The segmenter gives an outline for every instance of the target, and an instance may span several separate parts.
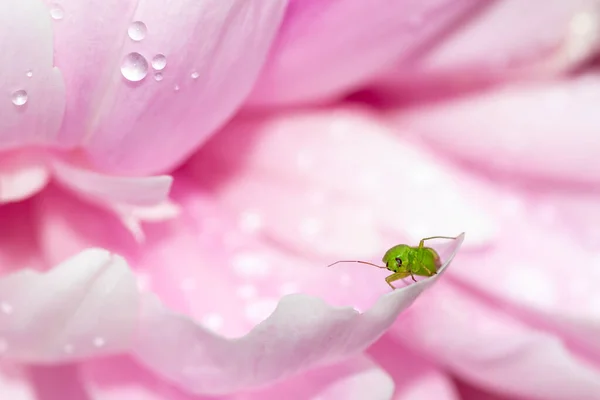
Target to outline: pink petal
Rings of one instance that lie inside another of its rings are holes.
[[[391,375],[396,385],[394,400],[456,400],[460,399],[451,379],[444,373],[421,357],[391,338],[386,334],[369,348],[369,355]]]
[[[20,201],[30,197],[44,188],[50,179],[50,175],[46,163],[45,157],[39,153],[23,152],[11,152],[0,155],[0,203],[13,202]]]
[[[24,269],[0,278],[0,340],[3,356],[28,362],[54,362],[122,351],[129,347],[138,311],[137,292],[133,278],[122,258],[100,249],[89,249],[66,261],[46,273],[41,274],[32,270]]]
[[[502,171],[554,180],[571,180],[579,182],[600,181],[600,143],[595,135],[600,126],[600,119],[593,105],[600,101],[600,77],[595,73],[552,83],[511,86],[501,89],[462,97],[409,109],[398,110],[395,116],[401,129],[411,131],[435,145],[455,155],[476,163],[489,170]]]
[[[545,399],[596,398],[600,390],[600,372],[597,365],[592,364],[580,354],[576,354],[553,334],[531,326],[526,322],[521,321],[494,304],[476,296],[476,292],[466,291],[445,281],[438,285],[415,303],[408,312],[403,315],[391,332],[414,349],[444,365],[462,378],[497,392],[516,397]]]
[[[147,243],[139,247],[123,239],[114,221],[88,206],[61,198],[51,191],[46,191],[39,201],[41,208],[42,245],[47,256],[56,259],[75,251],[89,241],[120,252],[134,264],[142,288],[156,292],[144,295],[139,334],[134,351],[137,358],[154,371],[192,392],[220,394],[271,383],[321,365],[334,363],[360,352],[380,336],[393,321],[436,277],[389,293],[381,272],[349,265],[343,272],[298,259],[276,247],[267,246],[237,228],[225,210],[180,178],[180,188],[174,192],[183,211],[179,217],[169,222],[147,227]],[[462,237],[437,249],[448,264],[462,241]],[[282,293],[304,293],[282,297]],[[334,344],[330,341],[331,334],[337,338]],[[265,347],[274,351],[263,354]],[[348,306],[367,311],[362,313]],[[339,309],[328,304],[344,306]],[[361,282],[358,287],[351,282]]]
[[[390,90],[390,84],[395,83],[402,87],[419,85],[440,86],[439,77],[444,82],[454,87],[481,84],[483,80],[522,77],[533,79],[552,76],[578,66],[594,57],[600,49],[600,9],[596,0],[575,0],[571,1],[553,0],[540,3],[515,0],[506,0],[490,3],[478,13],[473,13],[471,18],[459,24],[413,65],[401,61],[394,70],[381,80]]]
[[[309,399],[336,400],[390,400],[393,392],[393,382],[381,369],[362,357],[355,357],[342,364],[316,369],[300,376],[265,388],[250,392],[240,392],[218,399],[227,400],[265,400],[278,399],[301,400]],[[118,400],[122,399],[133,400],[200,400],[209,398],[202,396],[193,396],[180,391],[166,382],[158,380],[126,358],[115,358],[102,361],[84,364],[82,368],[82,375],[87,382],[91,394],[105,400]]]
[[[277,30],[287,1],[239,0],[178,0],[169,2],[168,11],[163,0],[124,1],[120,0],[98,1],[65,0],[60,3],[65,17],[56,22],[56,63],[65,73],[69,100],[60,140],[75,146],[82,143],[98,168],[117,173],[151,174],[171,168],[178,164],[232,114],[249,92]],[[122,59],[131,52],[139,52],[148,61],[148,75],[140,82],[129,82],[121,73]],[[139,43],[128,38],[128,30],[134,21],[142,21],[147,28],[146,38]],[[155,80],[150,61],[158,54],[166,56],[167,62],[160,81]],[[198,79],[191,78],[195,71]]]
[[[428,41],[473,10],[480,1],[412,1],[382,0],[366,2],[362,0],[327,1],[319,0],[292,0],[286,17],[268,62],[249,101],[254,105],[316,101],[341,95],[373,77],[398,59],[410,59],[414,57],[414,53],[429,45]]]
[[[464,230],[470,234],[465,246],[483,246],[494,239],[497,222],[492,214],[485,213],[474,199],[485,199],[488,195],[472,182],[471,178],[379,122],[376,117],[358,109],[327,109],[320,111],[290,112],[270,117],[236,121],[223,130],[197,154],[190,168],[198,183],[209,190],[212,196],[238,213],[241,225],[269,237],[301,254],[325,257],[331,262],[341,258],[361,259],[380,258],[385,249],[402,242],[418,242],[421,238],[433,235],[454,235]],[[234,144],[238,151],[230,151]]]
[[[111,176],[101,174],[56,160],[52,164],[54,175],[58,182],[89,202],[108,209],[117,214],[138,240],[143,240],[143,232],[140,225],[143,220],[159,221],[171,218],[177,214],[177,208],[168,202],[168,197],[173,179],[169,176],[160,176],[139,178]]]
[[[0,150],[36,144],[61,145],[55,140],[62,119],[65,105],[65,89],[60,71],[53,67],[52,28],[48,11],[39,0],[8,0],[3,3],[0,15],[0,40],[2,71],[0,75],[0,88],[3,94],[3,100],[0,104],[0,114],[2,118],[0,124]],[[31,77],[26,76],[28,71],[32,73]]]

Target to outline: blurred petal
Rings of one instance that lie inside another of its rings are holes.
[[[384,273],[350,266],[342,273],[334,268],[317,267],[257,241],[237,229],[225,211],[183,180],[175,193],[183,212],[177,219],[147,227],[147,244],[141,247],[122,240],[118,231],[103,214],[81,203],[44,194],[39,202],[42,212],[42,247],[52,260],[73,252],[90,241],[125,254],[135,267],[141,286],[156,293],[159,298],[150,293],[145,294],[135,354],[147,367],[194,393],[224,394],[249,387],[256,387],[303,372],[316,366],[334,363],[360,352],[378,338],[404,309],[424,290],[436,281],[437,276],[389,293],[383,279]],[[462,242],[462,236],[438,250],[447,267]],[[360,287],[352,286],[351,282],[361,282]],[[286,293],[300,293],[279,298]]]
[[[574,354],[570,348],[553,334],[536,328],[503,311],[502,307],[475,296],[473,292],[465,291],[445,281],[437,285],[417,302],[398,320],[390,334],[395,335],[412,348],[438,361],[462,378],[503,394],[533,399],[556,400],[580,398],[595,399],[600,391],[600,370],[580,355]]]
[[[133,278],[122,258],[100,249],[91,249],[81,253],[43,274],[29,269],[24,269],[0,278],[0,344],[4,356],[26,362],[53,362],[121,351],[129,347],[138,312],[137,292]]]
[[[487,250],[484,257],[480,254],[463,254],[460,260],[460,268],[452,269],[452,278],[464,289],[471,291],[500,306],[504,310],[533,328],[549,332],[567,344],[573,353],[600,365],[600,328],[598,324],[600,317],[600,293],[597,286],[600,281],[600,257],[597,245],[599,237],[596,233],[596,247],[587,246],[568,229],[577,223],[562,216],[560,205],[552,201],[552,197],[535,192],[543,201],[523,191],[517,198],[522,199],[522,204],[509,213],[503,213],[499,207],[495,213],[502,216],[503,228],[496,245]],[[600,216],[597,210],[583,209],[591,224],[598,223]],[[589,235],[588,241],[594,239],[591,229],[581,233]]]
[[[392,400],[393,382],[383,371],[362,357],[355,357],[342,364],[316,369],[295,378],[278,383],[267,388],[248,392],[241,392],[218,398],[224,400],[253,400],[276,399],[303,400],[313,399],[332,400]],[[202,396],[194,396],[180,391],[171,385],[152,376],[128,359],[122,358],[115,358],[83,365],[82,373],[92,394],[103,400],[119,400],[123,399],[140,400],[206,400],[215,399]]]
[[[596,0],[566,0],[534,1],[504,0],[491,2],[478,13],[471,14],[472,18],[459,24],[427,53],[412,65],[402,61],[398,62],[397,66],[378,78],[376,85],[389,96],[398,97],[425,95],[439,95],[444,93],[479,88],[484,85],[500,81],[524,79],[529,80],[547,79],[576,68],[593,59],[600,51],[600,7]]]
[[[420,67],[426,70],[447,70],[466,69],[474,71],[497,66],[507,66],[513,63],[534,62],[554,52],[556,57],[563,57],[561,65],[565,67],[572,67],[597,54],[600,37],[600,22],[597,18],[600,11],[597,0],[574,0],[565,2],[561,0],[540,0],[524,2],[517,0],[505,0],[491,3],[475,18],[458,28],[421,60]],[[583,16],[589,16],[585,21]]]
[[[62,145],[56,138],[63,115],[65,104],[65,89],[60,71],[53,67],[52,29],[47,8],[38,0],[5,0],[1,6],[0,19],[0,58],[2,66],[0,70],[0,85],[4,98],[0,105],[0,149],[4,150],[32,144]],[[32,73],[31,77],[26,76],[28,71]]]
[[[42,154],[27,152],[10,152],[0,155],[0,203],[21,201],[33,195],[43,189],[50,179],[50,176],[45,158]]]
[[[61,2],[65,17],[56,22],[56,63],[65,72],[69,102],[61,134],[64,142],[85,147],[97,167],[109,172],[141,174],[152,174],[175,166],[232,114],[249,92],[280,23],[287,0],[237,0],[173,0],[167,4],[162,0],[124,1],[120,0],[96,1],[65,0]],[[124,58],[131,52],[137,52],[145,58],[147,65],[132,67],[147,70],[147,76],[140,83],[127,80],[121,71]],[[128,30],[134,21],[141,21],[147,28],[146,37],[141,41],[130,40]],[[151,65],[155,55],[165,55],[167,63],[158,80]]]
[[[411,59],[416,52],[429,45],[429,41],[458,20],[474,10],[480,1],[465,0],[455,1],[442,0],[420,1],[381,0],[366,2],[362,0],[292,0],[281,30],[278,36],[268,62],[249,101],[255,105],[316,101],[341,95],[373,77],[398,59]]]
[[[488,244],[494,239],[497,222],[492,214],[486,214],[477,203],[488,196],[463,173],[405,139],[371,115],[356,109],[336,109],[331,110],[284,113],[271,117],[237,121],[228,126],[201,149],[191,164],[191,171],[201,185],[208,188],[215,198],[237,212],[243,224],[300,254],[326,257],[330,260],[380,258],[385,249],[402,242],[418,242],[421,238],[434,235],[455,235],[464,230],[469,233],[465,246],[480,246]]]
[[[554,180],[570,180],[578,182],[600,182],[600,142],[597,138],[597,132],[600,127],[600,117],[594,106],[600,99],[600,77],[595,73],[552,83],[511,86],[498,90],[471,95],[413,108],[398,110],[395,116],[401,129],[414,132],[436,146],[488,169],[506,171],[520,175],[536,176]]]
[[[451,379],[438,369],[407,348],[398,343],[387,335],[385,335],[371,346],[368,352],[370,356],[390,374],[394,380],[396,387],[394,400],[456,400],[460,399]]]

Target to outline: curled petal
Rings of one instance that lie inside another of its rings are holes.
[[[391,292],[384,282],[385,271],[350,265],[343,270],[321,267],[258,243],[235,227],[223,212],[184,181],[174,194],[182,208],[181,216],[164,224],[149,226],[147,232],[148,240],[143,248],[132,246],[119,238],[118,229],[111,229],[110,221],[96,210],[46,197],[39,202],[46,210],[42,226],[42,245],[53,258],[62,258],[61,252],[70,253],[90,240],[121,252],[136,266],[140,284],[144,289],[142,313],[134,353],[146,366],[186,390],[201,394],[222,394],[272,383],[321,365],[334,363],[357,354],[378,338],[404,309],[410,305],[421,292],[434,283],[439,275]],[[461,236],[455,240],[436,245],[445,264],[443,272],[462,242]],[[60,221],[74,212],[78,218],[68,225]],[[277,301],[284,292],[293,293]]]
[[[68,98],[66,115],[61,134],[61,141],[84,147],[96,167],[108,172],[149,175],[176,166],[232,114],[249,92],[279,25],[288,0],[211,0],[199,2],[195,0],[173,0],[167,4],[161,0],[122,1],[118,0],[82,2],[78,0],[63,0],[64,19],[56,22],[56,63],[65,72]],[[145,31],[145,38],[139,41],[140,30]],[[143,28],[136,28],[135,21],[144,24]],[[134,41],[128,34],[130,28],[133,32]],[[128,59],[130,53],[139,54]],[[152,62],[157,55],[160,62]]]
[[[43,145],[60,146],[57,136],[65,106],[65,89],[60,71],[53,67],[53,52],[52,39],[53,35],[50,16],[46,7],[38,0],[5,0],[0,15],[0,59],[3,66],[0,72],[0,88],[3,94],[3,99],[0,103],[0,150],[11,149],[29,145]]]
[[[147,297],[143,300],[141,329],[145,332],[138,339],[134,351],[135,356],[148,367],[193,393],[216,394],[230,393],[245,388],[257,387],[303,372],[312,367],[338,362],[365,349],[379,337],[403,310],[410,306],[419,294],[434,281],[430,280],[395,291],[384,296],[370,309],[362,313],[350,308],[334,308],[317,298],[300,294],[284,296],[271,315],[245,336],[235,339],[227,339],[216,335],[183,316],[175,314],[160,304],[156,298]],[[173,343],[173,346],[159,346],[160,343]]]
[[[84,169],[57,160],[52,163],[55,178],[60,183],[87,201],[105,208],[115,213],[131,231],[138,241],[143,241],[144,236],[141,227],[141,222],[146,220],[151,221],[160,221],[174,217],[177,213],[177,207],[167,200],[173,179],[169,176],[141,177],[140,178],[111,176],[105,175]]]
[[[21,270],[0,278],[0,343],[5,357],[27,362],[54,362],[122,351],[130,346],[138,311],[138,301],[136,284],[123,258],[99,249],[89,249],[69,259],[48,272],[42,273],[31,270]]]
[[[597,156],[600,151],[600,143],[597,139],[596,133],[600,127],[600,117],[592,105],[600,101],[600,75],[588,74],[571,79],[543,84],[539,83],[508,87],[396,111],[395,116],[399,127],[420,137],[460,157],[476,163],[489,170],[506,172],[557,181],[600,182],[600,160]]]

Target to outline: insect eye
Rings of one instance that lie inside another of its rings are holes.
[[[402,265],[402,261],[401,258],[397,257],[396,256],[395,260],[398,266],[401,266]]]

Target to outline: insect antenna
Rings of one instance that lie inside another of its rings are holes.
[[[368,262],[355,260],[339,260],[341,261],[337,261],[327,266],[328,267],[330,267],[336,264],[341,263],[357,263],[369,265],[382,269],[387,269],[387,267],[383,266],[382,266]]]

